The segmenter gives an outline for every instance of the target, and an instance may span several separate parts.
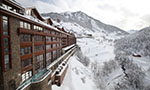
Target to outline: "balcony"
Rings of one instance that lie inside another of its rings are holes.
[[[48,83],[48,81],[51,76],[51,70],[49,70],[43,69],[43,70],[33,76],[28,80],[21,84],[16,90],[23,90],[29,88],[42,88],[47,87],[49,87],[44,85],[48,85],[44,83]]]

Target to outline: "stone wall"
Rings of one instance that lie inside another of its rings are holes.
[[[9,44],[11,49],[11,59],[10,57],[11,63],[11,69],[10,69],[6,72],[3,73],[4,79],[4,90],[10,90],[9,87],[9,83],[11,80],[15,80],[16,87],[18,87],[19,83],[20,85],[21,79],[21,67],[20,52],[20,41],[19,37],[20,38],[18,34],[18,30],[17,30],[19,27],[19,19],[17,19],[13,17],[9,17],[9,22],[10,36],[10,40]]]

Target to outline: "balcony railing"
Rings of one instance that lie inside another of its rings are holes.
[[[49,70],[43,69],[43,70],[33,76],[28,80],[21,84],[16,90],[23,90],[31,84],[33,83],[37,83],[43,81],[51,72],[51,70]]]

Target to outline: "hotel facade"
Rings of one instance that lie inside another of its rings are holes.
[[[73,55],[76,50],[76,38],[74,34],[67,32],[66,32],[64,28],[61,28],[53,24],[52,20],[50,18],[44,19],[41,16],[35,7],[29,8],[25,8],[20,5],[20,4],[13,0],[0,0],[0,55],[0,90],[51,90],[51,85],[54,84],[60,86],[63,80],[68,67],[68,61],[72,54]]]

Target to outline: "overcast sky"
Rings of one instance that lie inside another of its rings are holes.
[[[26,7],[34,6],[38,9],[40,13],[57,12],[61,12],[70,11],[74,12],[77,11],[81,11],[107,24],[115,25],[116,26],[122,29],[127,30],[135,29],[138,30],[142,28],[146,27],[150,25],[150,0],[15,0],[17,1]]]

